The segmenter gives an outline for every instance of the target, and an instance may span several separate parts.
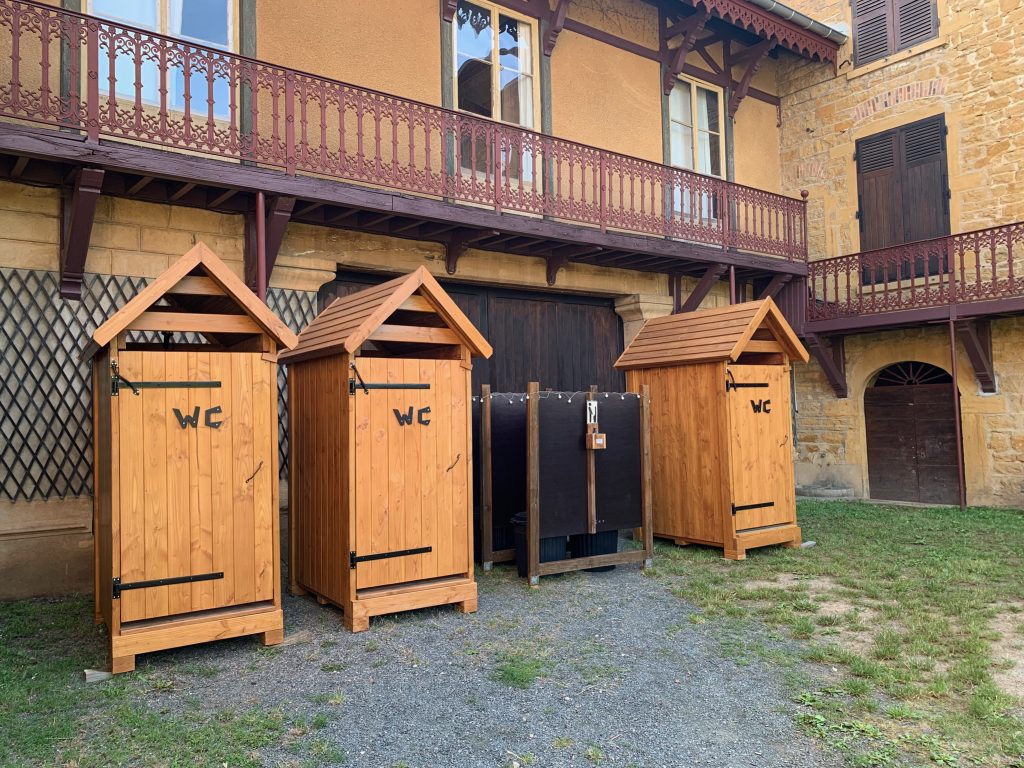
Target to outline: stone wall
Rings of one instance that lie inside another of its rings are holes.
[[[947,143],[951,193],[951,232],[963,232],[1024,219],[1024,134],[1018,128],[1024,116],[1024,54],[1017,43],[1024,20],[1024,6],[1010,0],[938,0],[939,36],[916,47],[856,69],[852,67],[852,41],[840,50],[838,75],[833,77],[830,67],[789,56],[781,57],[777,71],[782,105],[782,188],[808,188],[812,259],[830,257],[859,251],[855,163],[853,159],[856,139],[937,114],[944,114],[949,131]],[[795,0],[794,7],[816,19],[850,29],[851,4],[846,0]]]
[[[796,366],[797,484],[849,488],[859,497],[870,497],[863,401],[865,389],[872,384],[876,373],[890,364],[909,360],[925,362],[949,371],[951,367],[948,329],[943,325],[852,336],[846,339],[846,364],[849,398],[837,399],[815,361],[805,366]],[[998,392],[992,396],[981,393],[963,346],[958,344],[958,382],[961,398],[965,466],[969,505],[1024,507],[1024,359],[1019,352],[1024,346],[1024,317],[994,320],[992,326],[994,364],[998,380]]]

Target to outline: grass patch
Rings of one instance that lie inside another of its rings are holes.
[[[798,512],[805,538],[818,541],[812,549],[766,548],[749,552],[746,562],[723,562],[720,550],[659,544],[655,573],[678,596],[699,607],[701,619],[724,626],[746,617],[777,629],[797,641],[796,653],[807,661],[835,667],[841,676],[841,697],[827,697],[829,707],[808,712],[800,725],[851,755],[853,765],[896,765],[912,759],[935,765],[1019,766],[1024,751],[1024,725],[1020,718],[1020,704],[997,688],[993,675],[999,668],[993,655],[991,623],[998,614],[1024,602],[1024,513],[1013,510],[897,507],[853,502],[808,502],[800,502]]]
[[[549,670],[549,663],[544,656],[521,650],[512,650],[501,653],[498,657],[498,662],[491,675],[491,679],[503,683],[512,687],[524,689],[531,687],[537,679],[545,676]]]

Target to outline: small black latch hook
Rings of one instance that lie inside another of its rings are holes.
[[[354,363],[350,363],[350,369],[354,372],[355,376],[358,380],[359,385],[363,390],[365,394],[369,394],[369,390],[356,366]],[[350,393],[355,394],[355,380],[351,380]]]
[[[112,372],[112,387],[111,396],[117,396],[119,392],[119,384],[123,384],[129,387],[136,396],[140,395],[140,391],[136,385],[126,379],[120,374],[117,362],[113,360],[110,364]]]

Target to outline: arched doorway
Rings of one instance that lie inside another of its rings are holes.
[[[958,468],[956,442],[952,379],[948,372],[924,362],[907,361],[894,364],[880,371],[872,384],[865,391],[864,404],[870,497],[876,499],[946,504],[956,504],[959,500]]]

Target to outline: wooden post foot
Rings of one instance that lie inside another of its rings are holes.
[[[316,599],[319,605],[325,605],[329,602],[328,601],[327,599],[320,595],[316,595]]]
[[[351,611],[345,610],[343,617],[343,622],[345,627],[354,633],[366,631],[369,629],[369,616],[353,616]]]
[[[289,587],[289,592],[291,595],[299,597],[308,594],[307,590],[306,590],[297,584],[290,584]]]
[[[473,613],[477,611],[477,601],[476,597],[471,599],[465,600],[455,604],[458,611],[462,613]]]
[[[111,661],[110,670],[112,674],[119,674],[135,671],[135,655],[128,655],[126,656],[112,657]]]
[[[284,639],[284,629],[268,630],[260,634],[260,641],[263,646],[270,646],[280,644]]]
[[[734,551],[730,550],[725,550],[723,554],[724,559],[733,560],[737,561],[746,559],[746,550],[738,550]]]

